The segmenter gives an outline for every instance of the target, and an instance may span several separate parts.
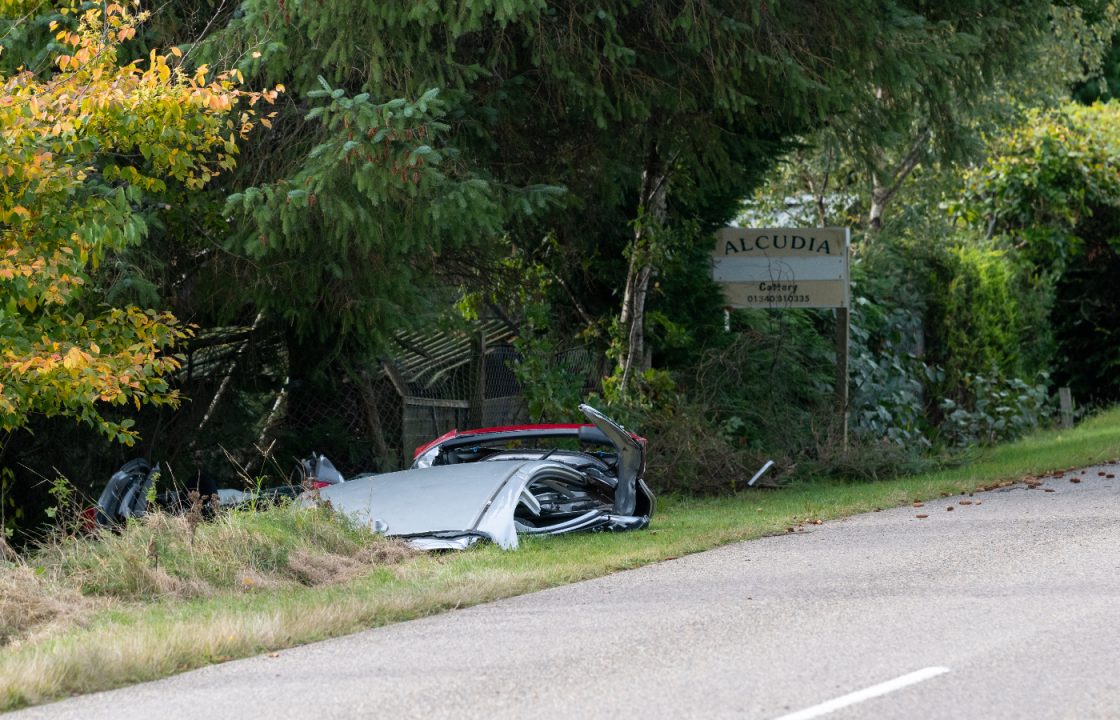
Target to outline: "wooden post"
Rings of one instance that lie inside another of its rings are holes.
[[[1061,424],[1064,429],[1072,429],[1073,425],[1073,405],[1070,387],[1063,387],[1059,389],[1059,394],[1061,417]]]
[[[481,427],[485,424],[484,411],[486,376],[486,364],[487,342],[485,328],[480,328],[474,350],[476,355],[476,376],[470,406],[469,414],[471,427]]]
[[[836,400],[841,427],[842,448],[846,453],[848,449],[849,427],[849,359],[850,337],[850,310],[851,298],[848,266],[851,250],[850,228],[844,228],[844,281],[842,306],[836,309],[836,349],[837,353]]]
[[[837,357],[836,378],[836,402],[841,428],[842,447],[846,451],[848,447],[848,438],[849,424],[848,420],[849,398],[849,351],[850,329],[850,313],[847,307],[836,308],[836,353]]]

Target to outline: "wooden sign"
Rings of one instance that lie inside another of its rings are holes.
[[[729,306],[737,308],[848,308],[850,304],[849,281],[849,230],[845,228],[780,228],[752,229],[727,227],[717,232],[713,255],[713,278],[722,286]]]

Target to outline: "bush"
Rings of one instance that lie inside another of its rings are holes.
[[[940,405],[946,417],[941,427],[942,436],[948,445],[956,447],[967,447],[975,445],[991,445],[1001,442],[1014,440],[1036,428],[1054,412],[1047,388],[1047,375],[1041,375],[1037,384],[1031,385],[1018,378],[1007,378],[1001,375],[998,368],[994,368],[986,375],[967,373],[962,381],[962,394],[969,399],[966,406],[946,397]]]
[[[641,429],[648,442],[646,480],[655,491],[715,495],[732,493],[745,488],[749,480],[768,459],[763,452],[746,447],[740,419],[734,415],[721,423],[712,419],[714,412],[697,404],[683,401],[647,415]]]
[[[1027,272],[1004,252],[963,236],[937,257],[937,262],[931,269],[928,322],[926,332],[929,363],[940,366],[945,374],[938,393],[960,398],[966,374],[996,369],[1003,376],[1021,376],[1034,374],[1049,366],[1053,352],[1053,341],[1045,321],[1052,299],[1044,284],[1033,283]]]
[[[931,446],[927,436],[930,425],[925,413],[925,386],[942,378],[940,371],[927,365],[910,351],[914,338],[920,333],[921,321],[916,313],[901,308],[885,312],[875,307],[865,298],[857,298],[851,328],[850,372],[852,387],[850,418],[852,431],[865,442],[890,445],[904,450],[907,455],[919,454]],[[880,315],[874,334],[863,323],[876,313]]]

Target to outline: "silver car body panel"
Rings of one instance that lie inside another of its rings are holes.
[[[607,436],[619,454],[617,475],[618,480],[615,492],[615,511],[625,516],[634,513],[637,501],[638,481],[644,471],[644,451],[640,443],[623,428],[591,406],[582,403],[579,408],[597,428]]]
[[[566,465],[548,460],[526,461],[497,461],[441,466],[376,475],[363,475],[318,491],[320,499],[360,523],[389,536],[403,537],[419,549],[462,549],[485,537],[506,550],[518,547],[518,531],[534,534],[554,534],[593,529],[626,529],[648,525],[648,517],[633,517],[600,510],[590,510],[577,517],[551,526],[527,527],[515,518],[520,505],[527,514],[540,514],[540,503],[532,491],[535,487],[549,489],[560,483],[582,483],[581,473]]]
[[[518,547],[518,533],[536,535],[583,531],[639,529],[648,525],[653,509],[653,495],[640,477],[644,469],[644,447],[623,428],[585,404],[581,409],[614,447],[616,458],[610,473],[604,461],[590,454],[570,451],[502,452],[478,461],[420,467],[392,473],[360,475],[318,491],[320,499],[373,530],[405,539],[418,549],[462,549],[484,538],[508,550]],[[438,446],[429,457],[438,456]]]

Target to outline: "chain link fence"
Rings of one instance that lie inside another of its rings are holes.
[[[232,463],[244,476],[293,468],[297,458],[317,451],[326,454],[344,475],[401,469],[410,466],[416,448],[450,430],[522,424],[530,420],[525,394],[514,369],[520,358],[513,343],[517,332],[498,319],[476,323],[470,332],[438,331],[397,335],[389,355],[339,371],[330,383],[299,387],[287,377],[286,351],[276,343],[260,342],[250,333],[227,331],[228,343],[215,343],[191,353],[185,366],[184,392],[193,401],[177,420],[190,447],[173,447],[171,456],[191,454],[194,460],[211,466]],[[596,389],[599,367],[591,350],[576,347],[550,360],[583,380],[585,390]],[[194,433],[185,428],[195,422]]]

